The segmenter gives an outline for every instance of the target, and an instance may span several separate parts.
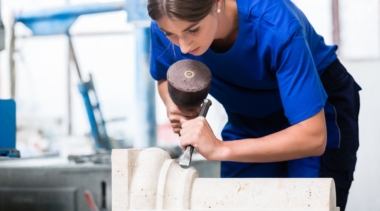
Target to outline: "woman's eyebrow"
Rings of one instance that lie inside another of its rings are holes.
[[[183,30],[183,32],[184,32],[199,24],[199,22],[197,22],[190,25],[190,26]]]
[[[199,24],[199,22],[197,22],[190,25],[190,26],[183,30],[183,32],[184,32]],[[174,34],[160,27],[159,28],[166,33],[167,33]]]
[[[166,33],[171,33],[167,31],[160,27],[159,26],[160,30],[161,30]]]

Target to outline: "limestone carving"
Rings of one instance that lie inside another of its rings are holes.
[[[199,178],[198,172],[192,167],[184,169],[163,150],[158,148],[150,148],[146,149],[113,149],[112,154],[112,211],[141,210],[242,210],[267,211],[271,210],[284,211],[339,211],[336,204],[334,180],[318,178],[313,179],[265,178],[233,178],[229,179],[221,178]]]

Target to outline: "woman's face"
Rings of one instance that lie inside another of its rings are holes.
[[[165,16],[157,21],[160,28],[170,40],[171,42],[180,47],[182,53],[186,54],[201,55],[207,51],[214,39],[216,35],[218,22],[216,16],[209,14],[203,19],[199,22],[190,22],[178,20],[173,20]]]

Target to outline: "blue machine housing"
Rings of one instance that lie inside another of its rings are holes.
[[[15,149],[16,145],[16,105],[14,100],[10,99],[8,100],[0,100],[0,156],[15,157],[20,157],[20,155],[19,151]]]

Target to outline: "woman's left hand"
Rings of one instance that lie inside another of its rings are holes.
[[[201,116],[190,120],[182,119],[180,120],[182,125],[182,129],[180,131],[181,136],[180,137],[180,141],[181,147],[185,150],[187,145],[191,145],[196,148],[199,153],[208,160],[224,160],[221,158],[223,146],[223,142],[216,138],[210,126],[205,118]]]

